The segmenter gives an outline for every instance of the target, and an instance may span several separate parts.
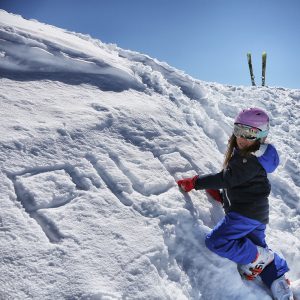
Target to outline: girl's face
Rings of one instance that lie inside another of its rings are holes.
[[[237,145],[240,150],[242,150],[251,146],[255,143],[255,140],[248,140],[244,138],[240,137],[237,137],[236,139]]]

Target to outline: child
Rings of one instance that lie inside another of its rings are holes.
[[[239,272],[244,279],[252,280],[259,275],[264,283],[270,288],[275,299],[293,299],[292,291],[284,274],[289,270],[286,261],[268,248],[265,239],[265,231],[269,218],[269,206],[268,197],[270,193],[270,184],[266,174],[275,171],[279,163],[277,151],[271,144],[264,144],[269,130],[269,117],[263,110],[256,108],[249,108],[239,113],[235,120],[233,133],[229,141],[224,163],[224,168],[220,173],[194,177],[180,180],[177,182],[180,188],[186,192],[196,189],[197,190],[204,189],[217,200],[223,203],[225,216],[207,236],[205,242],[207,247],[216,254],[229,259],[237,263]],[[222,189],[221,194],[218,189]]]

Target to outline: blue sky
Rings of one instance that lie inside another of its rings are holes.
[[[45,23],[81,33],[87,33],[103,42],[116,44],[120,47],[140,52],[167,63],[198,79],[233,85],[251,85],[246,56],[248,51],[252,53],[254,71],[257,85],[261,85],[261,55],[264,50],[268,53],[266,77],[266,85],[300,89],[300,0],[160,0],[25,0],[0,0],[0,8],[21,15],[26,18],[33,18]]]

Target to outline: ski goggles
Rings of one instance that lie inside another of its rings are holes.
[[[248,140],[254,140],[262,138],[267,136],[269,130],[263,131],[258,128],[257,128],[250,126],[237,123],[233,125],[235,126],[234,127],[233,134],[237,137],[241,137]]]

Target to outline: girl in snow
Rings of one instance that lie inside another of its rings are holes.
[[[289,270],[286,261],[268,248],[265,239],[265,231],[269,218],[269,206],[268,197],[270,193],[270,184],[266,174],[272,172],[277,168],[279,161],[277,152],[273,145],[265,143],[269,128],[269,117],[263,110],[256,108],[249,108],[239,113],[235,120],[233,133],[229,140],[227,151],[225,155],[224,169],[219,173],[183,179],[176,182],[183,191],[188,192],[194,189],[198,190],[205,189],[216,200],[222,202],[225,212],[225,216],[207,236],[205,242],[207,247],[216,254],[229,259],[237,263],[238,270],[244,279],[252,280],[259,275],[264,283],[270,288],[275,299],[293,299],[291,290],[284,274]]]

